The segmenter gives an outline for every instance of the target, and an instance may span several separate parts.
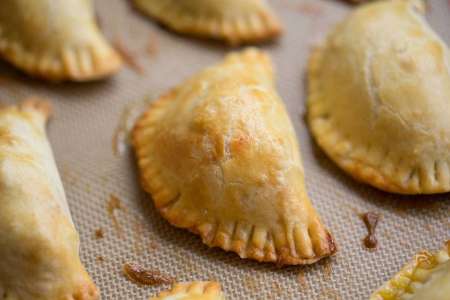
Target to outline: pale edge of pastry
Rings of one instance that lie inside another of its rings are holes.
[[[91,0],[68,0],[64,1],[34,0],[22,0],[18,1],[1,1],[0,6],[0,56],[15,66],[31,76],[53,81],[86,81],[102,79],[117,72],[122,65],[122,58],[106,40],[100,31],[96,23],[94,10]]]
[[[227,10],[236,12],[236,16],[228,17],[224,14],[220,16],[209,16],[203,12],[201,7],[196,11],[195,6],[213,5],[218,5],[219,1],[212,1],[209,3],[202,3],[203,1],[192,1],[191,6],[188,11],[178,4],[184,0],[134,0],[136,7],[143,12],[176,32],[204,38],[208,38],[225,41],[232,46],[237,46],[241,44],[257,43],[273,39],[281,34],[283,30],[280,22],[265,1],[246,0],[230,1],[229,4],[224,0],[222,5],[228,5]],[[239,5],[239,1],[252,3],[255,11],[249,11],[241,12]]]
[[[228,73],[228,65],[247,64],[246,72],[263,72],[254,76],[272,77],[272,67],[270,59],[265,53],[253,48],[227,55],[224,61],[205,70],[153,102],[134,126],[132,140],[136,155],[140,173],[141,186],[151,195],[157,209],[172,225],[187,229],[201,236],[203,242],[211,247],[217,247],[237,253],[241,258],[249,258],[262,262],[274,262],[281,265],[310,264],[336,253],[337,247],[332,236],[322,223],[306,193],[302,174],[300,179],[295,177],[292,190],[302,190],[281,209],[290,216],[276,217],[284,213],[268,209],[276,202],[264,203],[257,208],[263,210],[264,215],[273,214],[270,220],[265,219],[265,224],[261,224],[260,220],[253,222],[251,213],[247,212],[244,220],[238,216],[226,220],[217,215],[214,220],[197,215],[201,208],[196,206],[196,212],[182,208],[190,194],[182,197],[178,189],[178,179],[171,175],[172,170],[166,170],[165,161],[159,161],[159,142],[155,142],[157,133],[167,120],[166,111],[171,109],[172,103],[177,100],[178,94],[185,86],[189,86],[197,80],[209,72],[216,72],[227,75],[234,80],[233,74]],[[298,145],[293,128],[284,107],[275,102],[273,110],[279,112],[284,119],[277,121],[287,125],[285,134],[295,146],[290,148],[302,172],[301,160],[298,156]],[[269,101],[282,101],[275,93],[273,85],[261,89],[271,89]],[[208,198],[201,201],[210,204],[216,200]],[[254,188],[253,183],[246,183],[245,187]],[[222,213],[215,211],[210,211],[213,216]],[[240,140],[236,140],[234,145],[239,145]],[[262,163],[253,159],[251,163]],[[168,148],[165,153],[173,153]],[[180,170],[178,175],[184,177]],[[175,151],[186,151],[179,148]],[[245,141],[242,147],[245,149]],[[279,200],[288,201],[284,198]]]
[[[328,67],[321,65],[326,51],[336,53],[337,51],[331,44],[332,32],[324,45],[317,46],[312,52],[309,60],[308,73],[308,124],[317,143],[336,164],[357,180],[364,182],[385,191],[402,194],[427,194],[447,192],[450,190],[450,168],[445,156],[441,159],[433,157],[429,159],[438,159],[434,162],[425,162],[407,170],[400,170],[400,161],[391,161],[387,156],[393,154],[393,149],[378,149],[376,141],[370,140],[365,144],[356,144],[345,134],[339,129],[340,123],[333,120],[333,110],[340,109],[351,109],[325,103],[321,98],[324,93],[324,88],[319,80],[324,69]],[[366,10],[383,6],[387,9],[391,6],[398,10],[401,6],[402,13],[419,27],[436,46],[435,52],[448,56],[448,49],[443,42],[430,28],[421,15],[425,12],[424,2],[420,0],[394,0],[390,1],[375,1],[362,5],[353,11]],[[370,22],[382,22],[382,18],[376,19],[372,18]],[[348,19],[335,27],[337,31]],[[352,61],[351,67],[356,65],[356,61]],[[393,145],[399,141],[392,140]],[[353,18],[352,14],[347,18]],[[393,31],[399,31],[395,27]],[[407,62],[404,68],[408,68]],[[428,80],[425,76],[422,80]],[[327,91],[329,97],[331,91]],[[355,131],[359,130],[356,125]],[[368,118],[366,115],[361,118]],[[410,29],[412,35],[414,31]],[[373,161],[379,157],[378,161]]]
[[[406,265],[391,279],[375,292],[371,295],[370,300],[398,300],[402,299],[433,300],[446,300],[450,298],[450,241],[447,241],[444,247],[441,251],[432,254],[427,251],[424,251],[416,255],[411,262]]]
[[[79,237],[73,224],[62,184],[53,157],[52,151],[45,132],[45,125],[53,110],[48,101],[37,98],[30,98],[17,105],[0,105],[0,184],[2,192],[0,198],[0,299],[9,300],[91,300],[100,299],[98,290],[79,259]]]
[[[170,290],[161,292],[158,296],[150,298],[150,300],[225,300],[225,297],[222,291],[219,283],[210,281],[199,281],[195,282],[188,282],[178,283],[174,284]]]

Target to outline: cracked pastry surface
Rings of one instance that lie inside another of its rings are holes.
[[[141,11],[157,20],[171,29],[177,32],[196,36],[224,40],[230,44],[233,45],[263,41],[271,39],[277,36],[281,33],[282,29],[279,21],[273,13],[265,0],[134,0],[135,4]]]
[[[150,300],[225,300],[225,296],[221,290],[220,284],[216,282],[200,282],[198,281],[196,282],[178,283],[173,286],[171,290],[160,293],[157,297],[150,298]]]
[[[70,80],[75,81],[84,81],[102,78],[117,72],[122,63],[121,58],[103,37],[95,21],[94,9],[91,0],[2,0],[0,4],[0,56],[20,69],[30,75],[54,81]]]
[[[450,118],[450,57],[448,47],[432,30],[423,17],[424,3],[419,0],[395,0],[391,1],[378,1],[360,6],[330,34],[324,45],[314,50],[310,59],[309,78],[308,119],[311,131],[320,147],[343,169],[357,179],[385,191],[406,194],[430,194],[450,191]]]
[[[303,264],[312,263],[335,252],[336,248],[333,238],[321,222],[307,195],[304,183],[304,174],[296,135],[283,103],[275,89],[270,58],[264,53],[256,49],[248,49],[242,52],[230,54],[220,63],[198,73],[154,102],[138,121],[133,131],[133,142],[144,189],[151,194],[156,207],[169,222],[176,226],[188,229],[201,236],[205,244],[236,252],[240,257],[283,264]]]
[[[426,251],[419,253],[397,274],[371,296],[370,300],[436,300],[445,300],[449,299],[450,293],[450,241],[447,241],[443,249],[436,253],[432,254]]]
[[[45,125],[50,113],[49,103],[38,100],[29,100],[17,106],[0,107],[0,278],[0,300],[59,300],[64,299],[91,300],[98,299],[98,291],[79,259],[79,238],[71,218],[63,187],[54,161],[52,152],[46,136]]]

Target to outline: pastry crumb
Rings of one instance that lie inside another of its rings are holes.
[[[111,194],[109,200],[107,204],[107,211],[110,218],[117,233],[120,237],[123,235],[123,231],[118,220],[116,215],[116,211],[120,210],[125,211],[125,208],[123,207],[121,202],[119,198],[113,194]]]
[[[143,247],[142,244],[143,240],[142,240],[144,228],[144,224],[143,224],[137,220],[136,220],[133,227],[134,227],[134,232],[133,230],[134,236],[134,248],[135,252],[137,255],[141,255],[143,251]]]
[[[301,270],[297,275],[297,280],[299,284],[300,284],[303,289],[303,290],[307,290],[309,287],[308,283],[307,281],[303,270]]]
[[[365,224],[368,231],[368,235],[363,239],[363,244],[365,248],[372,251],[378,248],[378,242],[375,235],[375,232],[380,216],[378,213],[370,212],[368,212],[361,215],[360,216]]]
[[[104,233],[102,228],[98,228],[100,229],[96,229],[95,232],[95,239],[98,239],[96,240],[104,238]]]
[[[96,259],[97,262],[100,263],[104,262],[105,260],[106,259],[102,256],[97,256]]]
[[[330,280],[331,278],[333,269],[332,268],[331,262],[332,261],[328,260],[325,262],[324,269],[324,274],[327,280]]]
[[[152,270],[146,269],[136,264],[130,263],[125,263],[123,266],[123,272],[126,277],[131,281],[139,285],[148,285],[152,286],[166,284],[170,284],[174,283],[176,279],[167,275],[165,275],[160,272],[156,270]]]

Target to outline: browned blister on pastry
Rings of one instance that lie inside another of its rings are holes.
[[[66,299],[91,300],[98,299],[98,291],[79,259],[79,238],[71,218],[63,187],[54,161],[52,152],[46,136],[45,127],[51,108],[48,102],[31,99],[17,106],[7,106],[0,108],[0,262],[0,299],[11,300],[57,300]]]
[[[158,296],[150,298],[150,300],[190,300],[225,300],[225,297],[222,291],[219,283],[215,282],[205,282],[198,281],[194,282],[178,283],[173,286],[171,290],[167,291],[161,292]]]
[[[120,68],[122,61],[120,57],[104,38],[96,25],[93,5],[90,0],[2,0],[0,4],[0,54],[3,58],[30,75],[56,81],[67,80],[82,81],[102,78],[116,72]]]
[[[133,140],[144,189],[150,193],[156,206],[164,217],[175,226],[186,228],[200,235],[207,245],[220,247],[228,251],[235,251],[240,257],[285,264],[308,264],[333,254],[336,250],[333,238],[321,222],[307,195],[304,183],[304,173],[295,132],[282,101],[275,90],[271,61],[267,55],[254,48],[228,55],[223,62],[202,71],[154,102],[137,123],[133,132]]]
[[[180,33],[209,38],[224,40],[233,45],[263,41],[272,39],[280,34],[282,29],[279,21],[269,7],[265,0],[134,0],[137,7],[144,13],[149,15],[173,30]]]
[[[398,273],[371,296],[370,300],[448,300],[450,296],[450,241],[447,241],[443,249],[435,254],[424,251],[418,254]]]
[[[423,17],[424,3],[419,0],[395,0],[391,1],[378,1],[358,7],[330,34],[324,45],[314,50],[309,65],[309,84],[308,117],[311,130],[320,147],[343,169],[357,179],[386,191],[405,194],[430,194],[450,191],[450,104],[450,54],[447,46],[432,30]]]

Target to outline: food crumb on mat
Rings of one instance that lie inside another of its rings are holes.
[[[368,213],[365,213],[360,216],[366,226],[367,230],[368,230],[368,234],[363,240],[363,244],[365,248],[372,251],[376,249],[378,245],[378,242],[375,235],[375,232],[380,216],[378,213],[370,212],[366,212]]]
[[[96,240],[104,238],[104,233],[102,228],[99,228],[95,230],[95,239],[98,239]]]
[[[160,272],[156,270],[152,270],[146,269],[136,264],[130,263],[125,263],[123,266],[123,273],[128,279],[134,283],[141,285],[148,285],[155,286],[153,285],[171,284],[175,282],[175,278],[165,275]]]
[[[109,200],[107,204],[107,211],[110,218],[116,231],[119,236],[122,236],[122,229],[116,215],[116,211],[120,210],[125,211],[125,208],[123,207],[119,198],[113,194],[111,194]]]
[[[308,283],[307,281],[303,270],[300,270],[297,275],[297,280],[298,282],[301,286],[303,290],[307,290],[309,287]]]

